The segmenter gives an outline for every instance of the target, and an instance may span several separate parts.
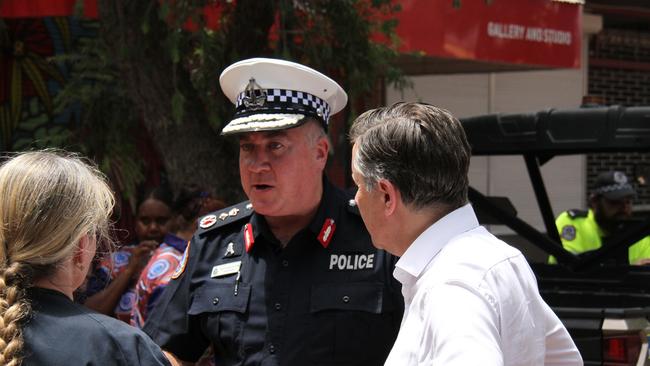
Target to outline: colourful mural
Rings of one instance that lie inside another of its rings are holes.
[[[79,114],[78,108],[69,108],[65,110],[56,110],[55,97],[65,83],[68,72],[67,67],[61,56],[71,51],[80,38],[93,36],[96,22],[83,20],[73,17],[47,17],[45,18],[0,19],[0,151],[20,150],[29,147],[55,146],[67,136],[68,127],[77,122]]]

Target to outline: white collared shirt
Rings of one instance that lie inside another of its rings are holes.
[[[523,255],[516,249],[499,240],[479,225],[472,207],[468,204],[450,213],[424,231],[411,245],[397,263],[393,276],[402,283],[402,290],[405,300],[405,310],[399,334],[386,362],[387,366],[437,365],[526,365],[583,365],[581,356],[564,326],[540,296],[534,274]]]

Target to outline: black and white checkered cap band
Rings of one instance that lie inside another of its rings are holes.
[[[628,183],[624,183],[622,184],[614,184],[600,187],[594,190],[595,195],[596,194],[603,194],[611,192],[626,190],[627,191],[633,191],[633,187],[629,184]]]
[[[245,105],[244,100],[247,92],[243,92],[238,95],[235,106],[236,110],[235,117],[239,117],[259,113],[295,113],[308,115],[322,119],[327,125],[331,111],[328,103],[320,98],[305,92],[280,89],[266,89],[264,90],[255,90],[255,95],[260,96],[266,91],[266,100],[262,106],[249,107]]]

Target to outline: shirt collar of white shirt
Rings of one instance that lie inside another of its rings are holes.
[[[398,261],[394,273],[394,277],[404,285],[412,284],[424,271],[431,261],[448,242],[454,237],[462,233],[473,229],[479,226],[478,220],[470,203],[465,205],[449,213],[422,232],[408,248]]]

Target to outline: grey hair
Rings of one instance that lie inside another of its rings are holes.
[[[325,138],[329,140],[329,137],[322,123],[318,119],[311,117],[306,117],[306,121],[301,124],[310,125],[306,128],[308,128],[307,138],[310,146],[314,146],[321,138]]]
[[[422,103],[398,103],[391,106],[376,109],[365,112],[354,121],[349,134],[351,142],[357,146],[357,151],[352,160],[353,167],[362,175],[367,190],[372,191],[380,179],[386,179],[395,185],[399,191],[405,204],[417,209],[442,205],[455,209],[467,203],[468,177],[469,162],[471,154],[465,133],[459,121],[446,110]]]

